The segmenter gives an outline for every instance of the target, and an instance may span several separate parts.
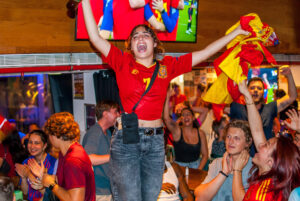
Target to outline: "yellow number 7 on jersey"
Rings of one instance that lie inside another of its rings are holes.
[[[145,91],[147,89],[150,83],[150,78],[143,78],[143,81],[146,85]]]

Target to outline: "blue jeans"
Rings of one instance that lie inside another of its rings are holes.
[[[136,144],[123,144],[122,134],[122,130],[118,130],[113,134],[111,142],[110,160],[111,176],[111,184],[114,201],[156,201],[161,189],[164,166],[164,141],[163,134],[150,136],[146,136],[141,131],[139,132],[140,138],[140,142]]]
[[[198,169],[201,159],[199,158],[198,160],[191,162],[182,162],[176,161],[174,162],[181,166],[186,167],[193,168],[194,169]]]

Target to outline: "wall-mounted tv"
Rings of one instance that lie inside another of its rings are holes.
[[[144,0],[147,4],[141,8],[132,9],[129,4],[129,0],[90,0],[93,12],[96,22],[98,25],[99,34],[105,38],[111,40],[126,40],[134,26],[141,24],[147,24],[153,27],[157,27],[156,31],[158,36],[161,41],[184,42],[196,42],[198,4],[198,0],[163,0],[164,10],[162,13],[153,9],[152,0]],[[79,3],[76,19],[76,40],[88,40],[88,35],[85,26],[81,3]],[[184,5],[182,9],[178,9],[177,5]]]
[[[248,80],[252,78],[253,77],[261,77],[264,82],[264,97],[267,101],[267,103],[272,102],[274,99],[274,95],[273,93],[274,89],[278,89],[278,68],[268,67],[261,67],[257,68],[253,68],[249,69],[248,76]]]

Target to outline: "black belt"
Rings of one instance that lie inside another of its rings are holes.
[[[159,128],[139,128],[139,133],[141,132],[148,136],[159,135],[164,133],[163,128],[161,127],[157,127]]]

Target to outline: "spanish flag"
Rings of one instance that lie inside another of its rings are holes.
[[[274,46],[278,44],[278,40],[274,32],[273,28],[262,22],[256,13],[251,13],[241,17],[240,21],[227,30],[226,35],[231,32],[241,24],[242,29],[249,31],[251,34],[247,36],[243,35],[239,35],[230,42],[227,46],[227,50],[218,58],[214,62],[214,67],[217,74],[217,79],[207,92],[203,98],[204,101],[212,103],[215,115],[217,120],[221,118],[221,112],[225,104],[229,104],[234,101],[241,102],[240,96],[241,96],[237,85],[243,80],[247,79],[248,72],[249,68],[261,65],[265,57],[268,62],[273,65],[277,64],[271,53],[264,47],[273,45]]]

